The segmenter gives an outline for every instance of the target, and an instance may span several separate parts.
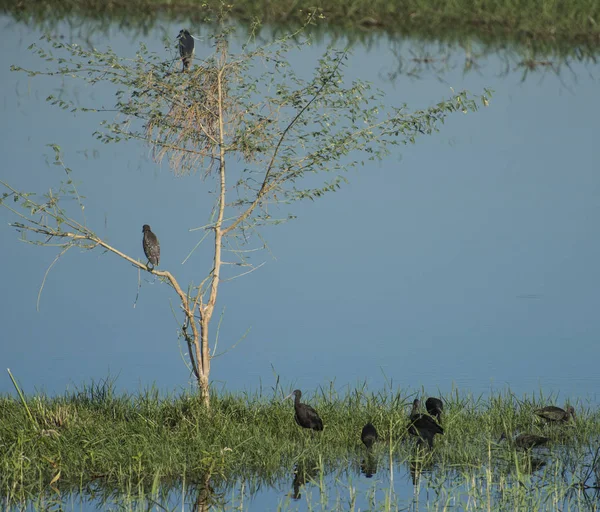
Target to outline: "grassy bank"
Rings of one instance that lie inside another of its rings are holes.
[[[458,34],[486,39],[495,38],[537,41],[543,40],[560,42],[566,44],[600,44],[600,2],[593,0],[573,0],[568,2],[553,0],[536,0],[517,2],[510,0],[481,1],[477,0],[391,0],[383,1],[361,0],[247,0],[234,3],[228,16],[241,22],[249,22],[258,19],[267,24],[293,24],[303,22],[307,12],[317,8],[321,14],[320,22],[331,28],[380,29],[395,34],[453,40]],[[221,8],[221,1],[178,0],[167,2],[163,0],[113,0],[109,3],[102,0],[40,0],[25,2],[18,0],[0,0],[0,9],[19,20],[39,19],[43,20],[76,17],[118,22],[126,20],[128,26],[142,24],[148,26],[165,17],[175,20],[190,19],[195,23],[214,18],[214,13]]]
[[[305,432],[294,423],[292,400],[282,401],[281,389],[271,396],[215,394],[210,412],[202,408],[195,396],[187,394],[161,398],[154,390],[138,395],[116,395],[110,385],[103,383],[60,397],[35,396],[26,399],[27,408],[18,398],[3,396],[0,400],[0,493],[11,503],[24,501],[48,488],[60,493],[102,488],[106,492],[131,492],[136,489],[155,489],[185,479],[189,486],[201,487],[209,479],[213,488],[222,488],[234,481],[254,482],[257,487],[274,485],[293,468],[311,461],[319,461],[323,474],[340,467],[358,466],[366,454],[360,440],[362,425],[372,420],[383,439],[376,448],[383,460],[414,464],[415,440],[406,435],[407,420],[413,395],[398,393],[369,393],[359,390],[340,396],[327,389],[302,400],[312,404],[322,417],[325,427],[322,433]],[[537,433],[550,437],[550,449],[562,466],[573,463],[572,476],[593,454],[593,445],[600,435],[600,415],[577,405],[577,421],[562,425],[546,425],[533,415],[534,409],[550,402],[542,397],[521,400],[506,392],[486,400],[455,395],[445,397],[444,436],[437,436],[435,451],[426,455],[439,471],[462,472],[484,467],[509,473],[514,470],[511,446],[497,441],[503,431]],[[573,486],[582,484],[574,477]]]

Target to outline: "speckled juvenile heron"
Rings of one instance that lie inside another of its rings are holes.
[[[321,419],[315,409],[306,404],[300,403],[300,399],[302,395],[300,390],[296,389],[289,395],[285,399],[295,397],[294,405],[295,409],[295,421],[299,426],[317,431],[323,431],[323,424]]]
[[[151,230],[149,225],[145,224],[143,227],[143,249],[146,256],[149,264],[151,264],[153,268],[159,264],[160,258],[160,245],[158,240],[155,234]]]
[[[178,43],[178,47],[183,66],[182,72],[186,72],[190,69],[192,61],[194,54],[195,47],[194,38],[187,29],[181,29],[177,37]]]

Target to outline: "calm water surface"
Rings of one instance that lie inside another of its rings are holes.
[[[496,90],[491,106],[475,114],[451,118],[441,132],[395,152],[384,162],[349,174],[350,186],[313,204],[295,204],[298,220],[264,232],[271,252],[261,253],[254,262],[267,262],[257,273],[223,284],[220,305],[225,309],[218,348],[212,375],[216,385],[232,390],[273,386],[276,374],[290,386],[310,390],[333,381],[341,389],[365,381],[376,390],[391,380],[396,386],[447,392],[454,388],[476,394],[509,386],[517,393],[539,392],[596,401],[598,344],[600,332],[597,218],[600,211],[600,178],[596,166],[597,64],[571,62],[557,73],[545,66],[524,76],[518,57],[507,63],[507,55],[487,56],[464,72],[465,50],[443,50],[408,41],[390,41],[383,36],[367,49],[357,45],[346,74],[371,80],[388,94],[389,103],[422,108],[465,88],[479,94],[486,86]],[[4,227],[0,232],[7,273],[1,301],[4,331],[0,344],[4,366],[11,368],[29,393],[35,389],[56,393],[90,380],[117,375],[117,386],[130,391],[153,384],[169,391],[190,383],[177,348],[176,327],[169,312],[170,291],[144,277],[136,308],[137,272],[107,254],[69,252],[50,273],[36,311],[37,294],[45,272],[57,251],[21,244],[6,223],[13,219],[3,210]],[[182,261],[201,236],[188,230],[204,223],[208,215],[198,177],[179,179],[147,159],[148,150],[135,144],[98,146],[91,136],[102,118],[65,113],[47,105],[44,98],[59,91],[63,82],[45,78],[29,79],[8,69],[14,63],[35,69],[44,66],[26,48],[41,34],[3,18],[1,38],[14,49],[0,56],[3,101],[0,131],[3,148],[2,179],[24,189],[42,191],[62,178],[48,163],[48,143],[59,143],[87,201],[87,222],[118,247],[140,258],[141,223],[150,223],[161,240],[164,264],[183,281],[200,278],[209,249],[183,266]],[[73,31],[57,29],[66,38],[133,56],[139,40],[167,56],[161,37],[178,32],[176,26],[165,26],[145,36],[114,29],[85,42]],[[111,107],[109,90],[66,81],[66,91],[83,104]],[[326,42],[292,57],[294,66],[308,75]],[[443,66],[420,62],[423,55],[443,56]],[[8,376],[0,380],[0,391],[11,392]],[[211,50],[198,42],[199,56]]]
[[[465,88],[478,95],[487,86],[495,91],[491,106],[471,115],[452,117],[435,136],[419,138],[416,145],[398,148],[386,161],[349,173],[350,185],[316,203],[294,205],[297,221],[264,231],[270,250],[257,256],[254,263],[267,262],[259,271],[224,284],[218,301],[225,311],[212,373],[215,385],[231,391],[273,388],[278,377],[286,388],[300,387],[309,394],[332,383],[341,392],[365,381],[373,391],[386,386],[430,393],[484,394],[509,387],[518,395],[544,394],[551,401],[598,404],[600,249],[600,176],[597,163],[598,80],[600,64],[577,62],[528,70],[516,56],[488,55],[478,59],[476,50],[445,49],[412,41],[391,41],[383,36],[368,48],[356,46],[346,75],[370,80],[387,93],[390,104],[406,103],[412,108],[423,108]],[[0,236],[5,271],[0,302],[3,329],[0,345],[2,368],[10,367],[28,394],[40,389],[54,395],[108,375],[117,377],[116,388],[132,392],[154,384],[165,391],[189,387],[190,381],[181,357],[169,304],[176,300],[167,288],[144,276],[136,306],[138,273],[120,260],[101,252],[67,253],[49,274],[36,312],[37,292],[57,251],[21,243],[6,224],[13,219],[2,209]],[[46,96],[59,93],[62,80],[28,77],[8,71],[11,63],[34,69],[43,65],[26,49],[41,33],[1,17],[3,52],[0,56],[2,97],[0,123],[3,157],[0,178],[22,189],[44,191],[60,179],[59,170],[47,164],[49,142],[59,144],[87,202],[87,222],[115,246],[141,259],[141,225],[148,222],[161,239],[162,264],[183,281],[199,282],[208,268],[209,249],[181,265],[201,235],[188,229],[205,224],[209,211],[199,177],[174,178],[167,167],[151,163],[147,149],[133,143],[100,147],[91,136],[101,117],[68,114],[47,105]],[[176,35],[180,27],[168,24],[143,36],[116,29],[86,39],[64,27],[56,30],[70,40],[133,56],[139,41],[175,59],[175,52],[164,48],[162,37]],[[109,108],[113,100],[107,89],[66,82],[67,90],[83,104]],[[328,44],[327,40],[292,58],[294,67],[308,75]],[[381,480],[389,487],[389,467],[369,481],[356,472],[352,481],[365,497],[368,487]],[[406,467],[395,477],[396,492],[414,492]],[[271,488],[243,505],[257,509],[275,499]],[[277,500],[288,500],[294,472],[291,467],[289,480],[277,493]],[[14,393],[8,376],[0,377],[0,393]],[[206,42],[196,42],[201,57],[211,51]]]

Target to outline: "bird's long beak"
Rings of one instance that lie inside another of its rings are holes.
[[[292,393],[290,394],[283,399],[284,400],[291,398],[294,396],[294,393]]]

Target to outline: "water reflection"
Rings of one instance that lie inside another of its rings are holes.
[[[299,500],[302,495],[300,491],[307,481],[316,480],[318,479],[319,471],[319,466],[315,460],[307,460],[301,459],[295,466],[293,471],[292,492],[291,496],[293,500]]]
[[[478,500],[493,509],[503,509],[518,501],[525,509],[537,509],[550,499],[559,501],[567,507],[582,503],[595,507],[599,498],[599,480],[598,449],[575,453],[558,450],[546,458],[519,452],[508,461],[499,457],[489,465],[478,467],[446,467],[427,453],[417,452],[404,461],[395,456],[391,467],[378,467],[376,455],[371,453],[361,461],[360,474],[368,478],[353,480],[351,467],[340,467],[322,476],[319,461],[310,458],[300,459],[293,468],[291,491],[286,493],[286,500],[298,501],[304,497],[309,504],[321,503],[328,510],[343,510],[341,503],[348,503],[348,489],[352,488],[351,498],[358,509],[377,509],[388,498],[398,507],[419,510],[422,506],[435,507],[454,501],[459,510],[466,500]],[[251,509],[262,510],[274,509],[272,496],[285,480],[289,483],[289,475],[249,473],[242,477],[229,476],[225,479],[207,472],[191,481],[185,480],[129,481],[120,487],[102,479],[73,486],[59,484],[54,488],[30,489],[28,495],[5,494],[2,499],[4,508],[46,508],[77,505],[83,511],[117,507],[130,508],[133,504],[148,509],[182,509],[196,511],[246,509],[251,501]],[[303,490],[309,482],[319,482],[319,497]],[[287,511],[290,502],[284,501],[280,508]],[[377,470],[378,478],[371,478]]]
[[[360,469],[362,474],[367,478],[372,478],[377,472],[378,464],[376,455],[374,454],[372,450],[368,450],[366,458],[361,461]]]

